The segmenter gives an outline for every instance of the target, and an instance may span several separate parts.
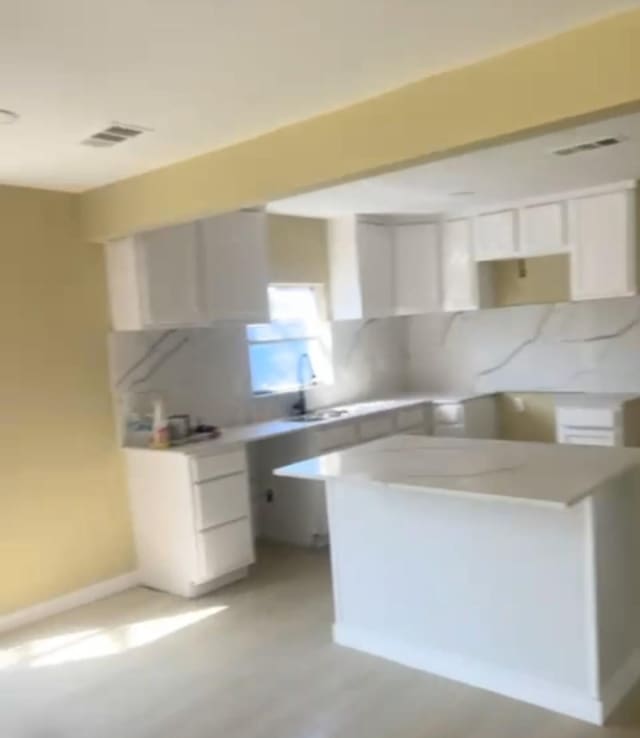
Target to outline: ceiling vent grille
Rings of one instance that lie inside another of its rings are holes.
[[[146,128],[127,124],[114,123],[108,127],[92,135],[81,142],[84,145],[96,147],[110,147],[124,142],[137,137],[143,133],[151,130]]]
[[[553,150],[551,153],[558,156],[567,156],[602,148],[616,145],[621,143],[624,139],[620,137],[609,136],[598,139],[595,140]]]

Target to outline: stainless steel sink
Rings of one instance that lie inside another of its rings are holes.
[[[349,411],[345,410],[332,409],[332,410],[317,411],[306,413],[302,415],[293,416],[288,419],[294,422],[310,423],[333,419],[335,419],[349,415]]]

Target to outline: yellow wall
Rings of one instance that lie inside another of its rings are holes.
[[[0,186],[0,289],[2,353],[0,368],[0,615],[117,575],[133,568],[133,553],[121,459],[116,447],[108,386],[106,346],[107,312],[101,248],[89,248],[80,237],[77,196]]]
[[[328,287],[329,275],[326,220],[296,217],[273,214],[269,214],[267,219],[268,227],[270,282],[294,282],[321,283]]]
[[[500,437],[505,440],[549,442],[555,442],[555,408],[553,395],[544,393],[505,393],[498,396]],[[518,410],[517,399],[523,400],[524,406],[523,410]]]
[[[569,255],[562,254],[523,260],[525,272],[523,277],[519,271],[520,260],[507,260],[488,263],[483,266],[492,270],[492,279],[494,300],[492,306],[501,307],[527,304],[565,302],[570,300],[570,288]]]
[[[260,137],[85,193],[82,197],[84,226],[88,240],[100,240],[171,222],[188,221],[205,214],[231,210],[332,183],[520,135],[553,127],[569,120],[583,120],[637,106],[640,101],[640,10],[633,10],[478,63],[430,77],[379,97],[268,133]]]

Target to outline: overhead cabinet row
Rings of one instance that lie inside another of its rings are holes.
[[[269,320],[267,300],[267,264],[265,214],[261,212],[241,211],[195,222],[143,233],[106,245],[107,267],[113,328],[117,330],[136,330],[203,325],[216,320],[240,320],[250,322],[265,322]]]
[[[638,293],[638,237],[636,225],[637,205],[635,183],[624,183],[547,202],[532,203],[443,222],[442,235],[442,307],[445,311],[468,310],[492,306],[493,298],[490,267],[492,263],[508,260],[520,260],[553,255],[565,255],[568,260],[569,285],[567,299],[576,300],[630,296]]]
[[[331,219],[327,222],[328,296],[332,320],[365,319],[443,311],[463,311],[500,305],[495,288],[494,269],[501,264],[550,257],[562,258],[567,276],[566,293],[553,301],[617,297],[638,294],[638,243],[636,223],[636,190],[633,182],[537,201],[529,201],[434,222],[416,222],[406,218],[348,216]],[[139,234],[106,245],[113,328],[117,330],[159,329],[207,324],[217,320],[269,322],[267,292],[269,273],[266,213],[243,211]],[[529,294],[528,302],[542,301]]]

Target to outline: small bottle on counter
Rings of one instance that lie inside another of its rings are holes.
[[[158,397],[153,401],[153,418],[151,440],[151,447],[157,449],[164,449],[169,448],[170,444],[169,424],[164,404],[162,398]]]

